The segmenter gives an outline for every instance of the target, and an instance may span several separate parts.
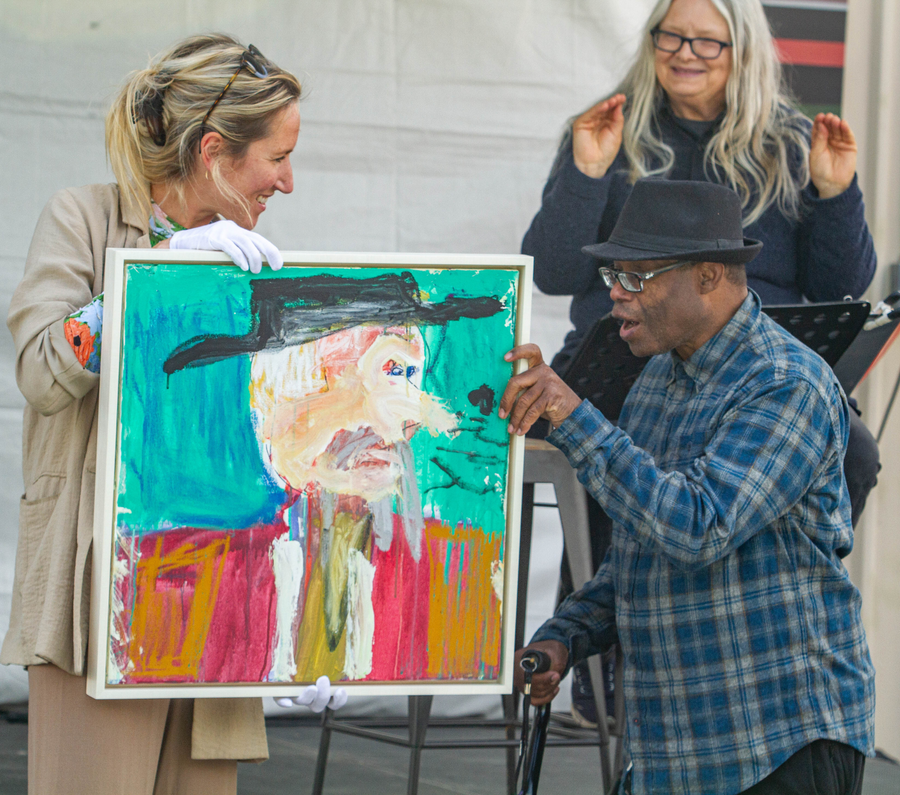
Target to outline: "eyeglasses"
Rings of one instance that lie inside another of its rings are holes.
[[[733,47],[732,43],[720,41],[715,39],[699,37],[690,38],[674,33],[655,28],[650,32],[655,48],[664,52],[675,53],[679,52],[685,43],[688,43],[693,54],[701,59],[710,60],[717,58],[724,47]]]
[[[200,126],[200,151],[202,151],[202,140],[205,133],[206,124],[212,113],[239,74],[242,69],[246,68],[253,76],[261,79],[267,77],[269,73],[267,68],[264,64],[265,56],[252,44],[242,53],[240,64],[206,114]]]
[[[648,280],[658,275],[693,263],[688,261],[684,261],[671,264],[654,271],[640,272],[626,271],[608,267],[600,267],[599,272],[607,288],[612,289],[617,281],[626,292],[639,293],[643,291],[643,283]]]

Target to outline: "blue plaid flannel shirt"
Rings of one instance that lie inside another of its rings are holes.
[[[611,549],[593,580],[563,603],[533,638],[559,640],[569,648],[571,664],[620,642],[625,661],[626,745],[634,765],[634,793],[738,793],[762,779],[800,748],[819,738],[830,738],[873,754],[874,726],[874,675],[860,615],[860,597],[841,561],[853,545],[850,512],[842,468],[848,425],[847,405],[830,367],[761,312],[759,299],[752,291],[731,321],[685,362],[673,354],[653,357],[630,392],[617,429],[586,401],[548,439],[560,448],[615,524]]]

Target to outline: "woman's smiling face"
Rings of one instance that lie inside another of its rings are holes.
[[[223,205],[216,208],[221,214],[248,229],[254,228],[261,214],[265,211],[267,200],[277,192],[290,193],[293,189],[293,176],[289,157],[297,142],[300,126],[299,111],[296,104],[291,104],[276,115],[268,135],[251,143],[242,157],[237,160],[228,160],[223,169],[224,177],[244,200],[246,205],[242,206],[226,197],[222,197]]]
[[[655,68],[658,81],[668,96],[673,111],[681,118],[701,120],[714,120],[726,106],[726,85],[732,69],[732,47],[724,47],[717,58],[708,60],[697,57],[686,42],[675,54],[655,49]],[[689,38],[709,38],[731,43],[731,36],[727,21],[709,0],[673,0],[668,12],[657,28]]]

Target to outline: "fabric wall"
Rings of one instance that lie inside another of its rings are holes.
[[[857,532],[850,567],[851,576],[861,589],[863,600],[863,616],[876,673],[876,745],[892,756],[900,758],[900,580],[900,538],[897,519],[900,511],[900,406],[892,398],[900,374],[900,347],[896,343],[857,392],[868,425],[876,433],[883,428],[880,446],[882,469],[877,487],[869,498]],[[879,271],[868,293],[869,300],[879,300],[895,289],[900,257],[900,138],[896,135],[900,117],[900,56],[895,45],[900,32],[900,6],[892,0],[853,0],[848,9],[847,32],[847,56],[844,73],[844,112],[860,141],[859,180],[866,197],[867,213],[879,260]]]
[[[61,187],[112,180],[103,150],[103,118],[109,99],[126,72],[144,66],[149,56],[187,34],[206,31],[231,32],[303,78],[306,97],[301,103],[302,131],[294,157],[294,194],[274,197],[257,230],[284,249],[515,253],[534,211],[565,119],[613,88],[637,47],[637,33],[652,4],[651,0],[227,0],[77,0],[5,0],[0,6],[0,172],[3,186],[0,225],[0,310],[5,318],[10,295],[19,280],[34,224],[48,196]],[[20,439],[22,399],[15,385],[13,345],[5,326],[0,330],[0,637],[8,625],[21,477]],[[535,295],[533,338],[552,354],[568,327],[567,300]],[[0,666],[0,703],[25,698],[25,675],[21,669]],[[537,596],[552,604],[553,579],[550,575]]]

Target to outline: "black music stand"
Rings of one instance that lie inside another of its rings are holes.
[[[568,386],[582,399],[588,399],[611,423],[616,421],[628,393],[650,357],[635,357],[619,334],[620,323],[611,315],[606,315],[597,322],[588,333],[560,375]]]
[[[762,306],[763,311],[794,336],[814,350],[837,372],[836,366],[841,362],[860,333],[869,315],[871,305],[864,301],[843,301],[828,303]],[[866,368],[873,361],[877,351],[867,360]],[[842,381],[843,387],[848,394],[851,390]],[[856,355],[865,356],[861,350]]]
[[[900,318],[895,318],[870,330],[864,328],[852,342],[845,354],[834,367],[834,371],[846,393],[850,394],[865,377],[895,338],[900,322]]]

